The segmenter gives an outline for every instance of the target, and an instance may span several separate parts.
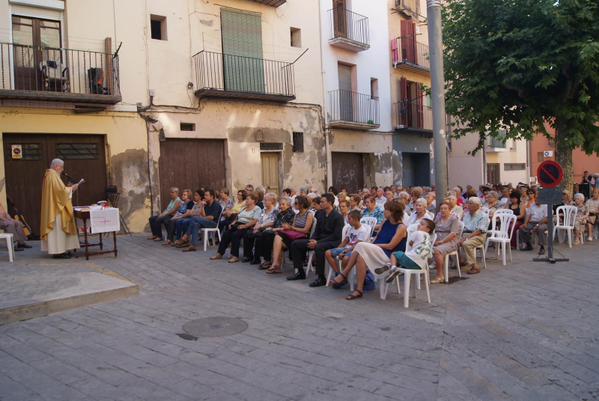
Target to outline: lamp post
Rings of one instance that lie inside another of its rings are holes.
[[[447,191],[448,181],[447,154],[446,122],[445,101],[445,86],[443,60],[442,31],[441,16],[441,0],[427,0],[427,19],[429,43],[429,50],[431,77],[431,93],[433,120],[434,167],[437,205],[439,205],[445,197]]]

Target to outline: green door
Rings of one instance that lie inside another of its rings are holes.
[[[223,55],[223,69],[225,90],[242,92],[265,93],[264,64],[262,50],[262,39],[261,16],[257,14],[252,14],[234,10],[221,9],[221,24]]]

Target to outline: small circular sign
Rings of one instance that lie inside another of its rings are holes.
[[[541,163],[537,170],[537,177],[539,182],[543,188],[550,189],[555,188],[560,185],[564,177],[564,173],[561,165],[555,161],[549,160]]]

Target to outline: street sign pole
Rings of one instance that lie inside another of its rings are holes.
[[[559,262],[569,261],[569,258],[555,258],[553,250],[553,226],[553,206],[560,203],[562,198],[562,191],[557,188],[563,179],[563,170],[560,164],[553,161],[545,161],[539,166],[537,172],[537,177],[543,188],[538,196],[539,202],[547,206],[547,228],[548,232],[547,245],[547,257],[539,258],[534,258],[533,261],[538,262],[548,262],[553,264]]]

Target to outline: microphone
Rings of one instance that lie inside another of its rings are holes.
[[[74,179],[73,177],[69,175],[66,171],[63,171],[62,173],[69,182],[69,184],[74,184],[78,182],[79,180]]]

